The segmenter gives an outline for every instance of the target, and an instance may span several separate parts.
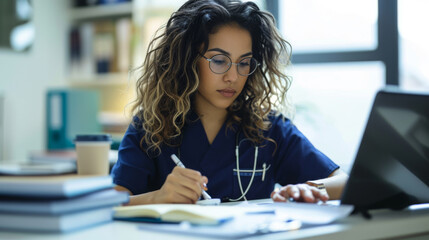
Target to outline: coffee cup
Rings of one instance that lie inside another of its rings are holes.
[[[76,147],[77,159],[77,171],[78,175],[108,175],[110,167],[109,162],[109,153],[112,140],[111,136],[108,134],[93,134],[89,135],[77,135],[74,141]]]

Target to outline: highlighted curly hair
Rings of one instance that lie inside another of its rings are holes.
[[[278,110],[285,106],[286,94],[289,84],[289,77],[282,73],[283,67],[289,63],[290,49],[290,44],[281,37],[275,26],[275,20],[271,14],[261,10],[254,2],[243,2],[235,0],[190,0],[173,13],[166,25],[158,30],[158,34],[150,43],[146,57],[142,67],[142,74],[136,84],[137,97],[132,106],[132,111],[141,121],[144,135],[140,143],[142,150],[160,153],[162,144],[173,146],[179,145],[183,128],[193,107],[193,100],[199,85],[197,62],[201,58],[200,52],[208,49],[209,34],[215,33],[219,27],[234,23],[250,32],[252,40],[252,54],[261,64],[253,74],[249,76],[242,92],[228,109],[229,116],[227,124],[228,128],[234,123],[238,124],[246,137],[257,143],[261,143],[265,138],[262,131],[268,129],[267,118],[274,107]]]

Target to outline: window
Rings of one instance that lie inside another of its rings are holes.
[[[296,108],[294,122],[297,126],[312,143],[324,153],[342,167],[345,171],[349,171],[355,156],[376,91],[384,86],[384,65],[380,62],[360,62],[358,63],[334,63],[293,65],[289,72],[293,79],[288,98]]]
[[[279,19],[281,31],[292,45],[295,53],[311,52],[342,51],[365,50],[374,50],[377,46],[377,2],[373,0],[347,1],[339,0],[326,0],[322,1],[316,0],[284,0],[279,2],[279,8],[283,11]]]
[[[292,65],[288,72],[293,78],[292,84],[289,94],[289,98],[296,107],[296,112],[294,121],[297,126],[310,140],[313,144],[337,163],[348,173],[355,157],[376,91],[388,84],[398,85],[398,55],[397,10],[396,0],[367,0],[355,1],[327,0],[323,1],[311,0],[267,0],[267,7],[271,11],[278,21],[278,26],[284,38],[292,44]]]
[[[400,38],[400,59],[401,79],[400,83],[402,87],[408,89],[429,91],[429,72],[427,65],[429,62],[429,32],[425,30],[429,21],[429,16],[427,12],[429,9],[429,2],[425,0],[418,0],[410,1],[398,0],[398,23]]]

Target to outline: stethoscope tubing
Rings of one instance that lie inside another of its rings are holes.
[[[252,141],[248,139],[242,139],[240,142],[239,139],[241,130],[236,135],[235,158],[236,156],[236,169],[232,170],[237,172],[237,178],[240,191],[242,195],[236,199],[232,199],[228,198],[228,201],[241,201],[243,198],[246,202],[247,200],[246,195],[250,189],[252,185],[256,172],[260,172],[262,171],[263,174],[262,181],[264,180],[266,171],[270,166],[267,169],[265,163],[263,164],[264,168],[262,170],[256,170],[257,162],[258,157],[259,147],[255,145],[254,148],[255,148],[254,159],[253,169],[251,171],[249,170],[240,170],[239,160],[240,158],[239,152],[239,148],[240,144],[244,141]],[[252,172],[251,178],[247,186],[245,192],[243,189],[240,172]],[[180,145],[178,148],[178,157],[181,158],[180,149]]]

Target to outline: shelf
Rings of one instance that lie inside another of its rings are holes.
[[[70,77],[68,82],[72,85],[70,86],[81,87],[89,87],[94,86],[92,87],[103,86],[124,85],[128,84],[129,83],[128,78],[129,80],[128,73],[109,73],[107,74],[102,74],[90,76],[78,76]]]
[[[121,3],[101,5],[96,6],[84,7],[79,7],[71,9],[71,19],[75,21],[81,20],[85,20],[99,18],[109,17],[132,16],[132,2],[124,2],[126,3]]]

